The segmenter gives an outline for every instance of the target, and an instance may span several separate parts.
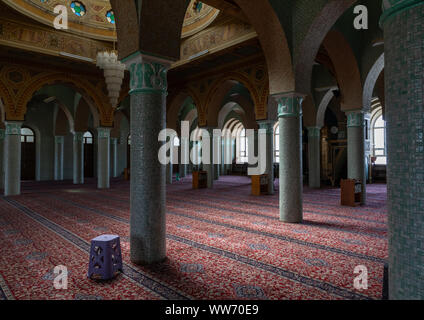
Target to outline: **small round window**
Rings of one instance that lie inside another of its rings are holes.
[[[72,12],[76,15],[80,17],[84,16],[86,13],[86,9],[84,5],[81,2],[77,1],[73,1],[70,5]]]
[[[106,17],[109,23],[114,24],[115,24],[115,17],[114,12],[115,11],[111,10],[107,12]]]

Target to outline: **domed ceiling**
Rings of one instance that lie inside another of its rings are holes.
[[[116,39],[115,26],[115,18],[109,0],[82,0],[78,1],[68,0],[2,0],[7,4],[22,13],[42,23],[52,26],[55,17],[54,8],[58,5],[63,5],[68,8],[69,30],[70,32],[101,40],[107,40],[111,41]],[[202,30],[212,23],[219,13],[219,11],[198,1],[192,0],[187,11],[183,26],[182,35],[183,38],[194,34]]]

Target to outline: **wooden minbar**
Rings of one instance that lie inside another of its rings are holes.
[[[351,179],[343,180],[342,178],[341,183],[341,205],[344,206],[349,206],[353,207],[357,206],[361,204],[362,194],[362,183],[359,181]]]
[[[192,178],[192,183],[193,189],[207,188],[207,172],[205,171],[194,171],[192,175],[193,179]]]
[[[252,182],[252,194],[258,196],[263,195],[268,193],[268,175],[264,174],[266,175],[257,175],[251,176]]]

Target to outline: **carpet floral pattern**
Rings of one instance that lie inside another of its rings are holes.
[[[278,195],[257,197],[250,195],[250,180],[245,177],[224,176],[217,180],[213,189],[192,190],[190,176],[167,187],[167,262],[147,267],[133,265],[129,258],[129,182],[114,180],[109,190],[96,190],[94,180],[82,186],[74,186],[68,182],[24,183],[22,196],[2,198],[0,204],[0,299],[81,299],[86,300],[109,299],[337,299],[381,299],[383,288],[383,269],[388,255],[387,230],[386,185],[368,185],[367,206],[352,208],[339,206],[339,189],[304,190],[304,223],[294,225],[279,222]],[[112,281],[102,282],[86,279],[90,239],[102,234],[120,235],[124,266],[124,272]],[[68,290],[58,290],[53,287],[54,274],[53,270],[58,264],[68,267]],[[359,265],[367,266],[368,274],[368,290],[354,289],[355,268]]]

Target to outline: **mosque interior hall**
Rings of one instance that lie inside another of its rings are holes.
[[[0,0],[0,300],[424,300],[424,1],[418,0],[74,0]]]

